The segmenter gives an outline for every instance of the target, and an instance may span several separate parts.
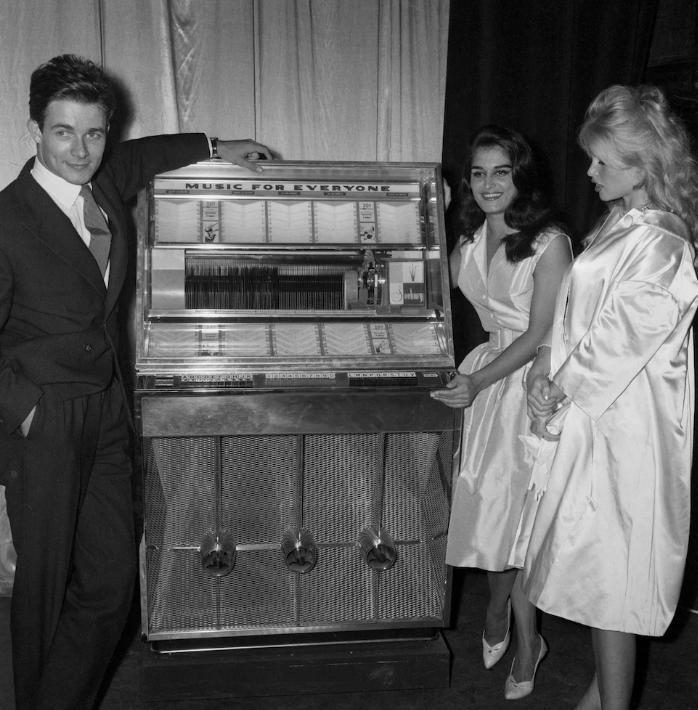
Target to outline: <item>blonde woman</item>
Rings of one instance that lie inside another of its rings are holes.
[[[694,240],[698,230],[698,180],[686,133],[658,88],[613,86],[601,93],[589,107],[578,139],[592,161],[588,173],[601,200],[609,204],[609,212],[586,240],[586,247],[567,273],[559,293],[549,347],[542,347],[528,378],[531,416],[564,418],[547,487],[537,512],[525,566],[524,590],[535,605],[545,611],[590,626],[597,671],[577,710],[628,710],[634,679],[636,634],[661,636],[667,629],[677,605],[687,550],[693,427],[694,377],[691,326],[698,302],[698,284],[694,268]],[[532,429],[545,435],[537,420]]]

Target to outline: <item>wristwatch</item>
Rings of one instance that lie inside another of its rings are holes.
[[[211,159],[219,159],[220,157],[218,151],[218,137],[210,137],[211,151]]]

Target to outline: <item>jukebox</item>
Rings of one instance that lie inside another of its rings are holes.
[[[140,550],[142,630],[149,643],[220,638],[441,627],[448,623],[450,582],[445,560],[453,465],[459,434],[458,414],[429,398],[430,391],[448,382],[454,367],[440,170],[437,164],[270,162],[257,174],[214,159],[157,176],[140,198],[136,318],[135,406],[144,480],[144,532]]]

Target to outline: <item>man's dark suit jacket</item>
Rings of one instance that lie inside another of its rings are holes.
[[[203,134],[167,135],[124,142],[116,146],[92,178],[93,196],[107,214],[112,235],[108,289],[94,258],[68,218],[30,175],[33,159],[26,164],[17,179],[0,193],[0,442],[18,428],[39,400],[45,387],[51,387],[63,400],[103,391],[109,384],[114,372],[114,354],[111,343],[117,343],[116,304],[125,279],[127,264],[127,225],[124,203],[134,196],[155,174],[208,158],[208,142]],[[4,466],[0,452],[0,476]]]

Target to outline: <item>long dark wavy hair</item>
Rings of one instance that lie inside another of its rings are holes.
[[[557,226],[563,231],[548,197],[543,190],[538,168],[531,146],[521,134],[513,130],[496,125],[486,125],[479,129],[471,141],[468,159],[463,169],[461,185],[461,207],[457,225],[464,241],[472,241],[478,228],[482,225],[485,215],[475,200],[470,187],[470,178],[473,159],[477,149],[500,147],[509,158],[512,165],[512,179],[518,194],[504,212],[505,225],[517,231],[503,238],[507,260],[514,263],[534,255],[533,244],[538,234],[548,226]]]

